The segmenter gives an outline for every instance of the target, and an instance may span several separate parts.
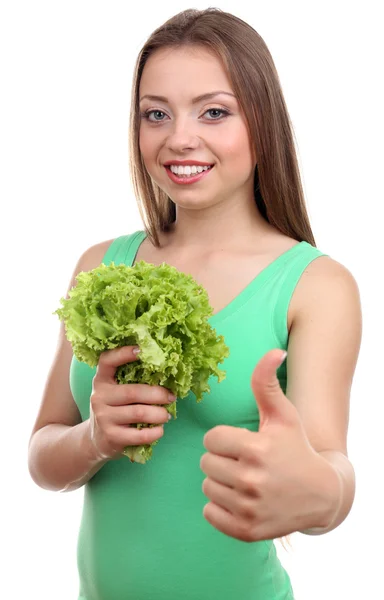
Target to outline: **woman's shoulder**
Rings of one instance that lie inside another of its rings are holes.
[[[145,234],[145,230],[138,230],[127,234],[121,235],[117,237],[99,242],[85,249],[79,259],[77,268],[84,271],[87,271],[97,267],[106,259],[110,260],[122,253],[125,255],[131,244],[137,239]]]
[[[84,251],[79,260],[79,264],[80,262],[83,270],[90,270],[100,265],[108,249],[115,240],[115,238],[99,242],[89,247]]]
[[[360,296],[357,281],[349,269],[341,263],[327,255],[322,254],[310,262],[304,270],[296,286],[291,302],[290,312],[292,321],[306,316],[310,319],[320,306],[322,313],[329,311],[349,311],[356,314],[360,311]]]
[[[331,257],[322,249],[309,243],[305,246],[312,252],[306,254],[308,263],[302,273],[295,291],[295,296],[305,301],[307,296],[319,295],[326,296],[334,290],[341,289],[357,289],[357,283],[351,271],[344,265]],[[275,253],[286,251],[299,244],[298,240],[280,233],[281,232],[275,232],[267,238],[271,247],[275,246]]]
[[[322,254],[309,263],[305,269],[299,283],[303,289],[316,287],[318,288],[324,286],[328,288],[343,286],[356,286],[357,284],[353,275],[349,269],[344,265],[326,254]]]

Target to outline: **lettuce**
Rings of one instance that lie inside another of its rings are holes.
[[[209,377],[214,375],[220,384],[227,374],[217,366],[230,354],[222,335],[218,336],[207,320],[213,313],[206,290],[190,276],[165,263],[157,266],[142,260],[132,267],[122,264],[116,265],[112,262],[107,266],[103,264],[91,271],[79,273],[76,278],[78,284],[70,290],[67,299],[61,298],[62,306],[54,312],[65,324],[66,336],[77,359],[93,368],[97,365],[100,354],[109,349],[129,345],[138,345],[141,350],[137,361],[117,367],[115,378],[118,384],[139,383],[164,386],[173,392],[179,400],[186,397],[191,390],[194,394],[197,402],[201,401],[204,393],[210,392]],[[157,441],[152,444],[125,447],[124,454],[134,462],[145,463],[152,455],[152,450]],[[176,402],[164,407],[176,418]],[[138,428],[155,426],[140,422]]]

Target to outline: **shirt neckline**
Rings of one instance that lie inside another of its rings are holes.
[[[238,310],[242,305],[246,303],[251,296],[266,283],[266,282],[290,256],[295,254],[304,246],[309,246],[309,243],[304,240],[285,251],[265,267],[247,284],[245,288],[223,308],[208,318],[209,323],[214,326],[222,322]],[[140,246],[147,236],[145,231],[140,230],[136,233],[137,237],[134,239],[133,248],[133,255],[130,263],[131,267],[134,263]]]

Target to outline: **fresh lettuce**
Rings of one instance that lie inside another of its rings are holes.
[[[138,345],[141,349],[139,360],[117,367],[115,379],[119,384],[136,383],[164,386],[173,392],[179,400],[183,398],[191,391],[195,394],[197,403],[201,401],[205,392],[210,392],[209,377],[213,374],[220,383],[227,374],[217,366],[230,354],[222,335],[218,336],[207,320],[213,313],[206,290],[190,276],[165,263],[157,266],[142,260],[132,267],[122,264],[116,265],[112,262],[107,266],[103,264],[91,271],[79,273],[76,278],[78,284],[70,290],[67,299],[61,298],[62,306],[54,312],[65,324],[66,336],[71,344],[76,358],[92,367],[96,366],[101,353],[109,349],[129,345]],[[124,454],[134,462],[145,463],[152,455],[154,444],[125,447]],[[176,402],[164,407],[176,418]],[[137,428],[156,426],[140,423]]]

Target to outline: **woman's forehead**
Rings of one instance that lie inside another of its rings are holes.
[[[143,71],[140,83],[140,98],[145,95],[158,95],[167,96],[176,90],[183,90],[185,96],[195,97],[201,94],[218,90],[222,90],[233,93],[230,82],[219,58],[204,48],[193,48],[171,49],[167,48],[156,51],[148,60]]]

